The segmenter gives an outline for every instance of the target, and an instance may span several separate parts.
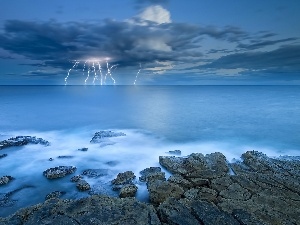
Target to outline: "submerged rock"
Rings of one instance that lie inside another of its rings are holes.
[[[63,177],[67,175],[67,174],[71,174],[75,172],[77,168],[74,166],[57,166],[59,167],[50,168],[44,171],[43,174],[43,175],[49,179],[54,179]]]
[[[12,176],[6,176],[8,175],[0,177],[0,185],[4,185],[8,183],[14,179]]]
[[[136,185],[132,184],[126,184],[128,185],[124,185],[120,190],[119,197],[121,198],[130,197],[134,197],[138,189],[138,187]]]
[[[176,155],[181,155],[181,150],[172,150],[168,152],[169,154]]]
[[[47,146],[51,145],[49,144],[51,143],[41,138],[37,138],[33,136],[15,136],[17,137],[13,137],[6,140],[0,141],[0,150],[1,150],[8,147],[17,146],[21,146],[29,144],[39,144]]]
[[[105,139],[115,137],[126,136],[126,134],[121,132],[105,131],[98,131],[100,132],[96,132],[93,137],[91,141],[89,142],[92,143],[100,143],[104,141]]]
[[[88,151],[88,148],[84,147],[84,148],[77,149],[80,151]]]
[[[1,224],[5,225],[20,224],[28,225],[39,224],[108,224],[145,225],[159,225],[161,224],[153,206],[139,202],[132,198],[115,198],[95,195],[87,198],[76,200],[49,200],[44,203],[20,210],[11,216],[7,218],[0,220]]]
[[[70,180],[72,182],[77,182],[83,178],[81,175],[75,175],[77,176],[73,176]]]
[[[83,171],[82,174],[83,175],[84,175],[90,178],[96,178],[106,176],[109,174],[109,170],[107,169],[87,169]]]
[[[67,159],[75,157],[73,156],[59,156],[56,158],[61,159]]]
[[[63,195],[67,193],[63,191],[55,191],[53,192],[52,192],[46,195],[45,200],[48,200],[54,198],[59,198]]]
[[[91,190],[89,189],[91,189],[90,185],[84,180],[80,180],[76,183],[76,187],[81,191]]]

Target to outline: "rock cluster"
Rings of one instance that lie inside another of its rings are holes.
[[[123,173],[119,173],[115,179],[111,181],[112,185],[112,189],[115,191],[119,190],[119,196],[123,198],[126,197],[134,197],[136,193],[138,188],[137,187],[133,182],[136,177],[132,171],[127,171]]]
[[[63,177],[67,175],[67,174],[71,174],[75,172],[77,168],[74,166],[57,166],[59,167],[50,168],[44,171],[43,174],[43,175],[49,179],[54,179]]]
[[[59,198],[63,195],[67,193],[63,191],[55,191],[53,192],[52,192],[46,195],[45,200],[48,200],[54,198]]]
[[[17,137],[13,137],[6,140],[0,141],[0,150],[1,150],[8,147],[17,146],[21,146],[29,144],[39,144],[47,146],[51,145],[49,144],[51,143],[41,138],[37,138],[33,136],[15,136]]]
[[[121,132],[105,131],[98,131],[100,132],[96,132],[93,137],[91,141],[89,142],[94,143],[100,143],[104,141],[105,139],[115,137],[126,136],[126,134]]]
[[[4,176],[0,177],[0,185],[2,185],[6,184],[15,178],[12,177],[10,176],[5,175],[7,176]]]

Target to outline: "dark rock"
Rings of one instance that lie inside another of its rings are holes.
[[[205,156],[200,153],[194,153],[190,155],[186,158],[170,156],[159,156],[159,163],[171,172],[175,174],[179,174],[186,178],[200,178],[205,179],[209,178],[210,179],[219,177],[224,176],[229,172],[229,168],[227,164],[225,156],[222,154],[217,152],[217,153],[208,154]]]
[[[14,194],[19,192],[27,188],[33,188],[33,186],[24,186],[14,190],[7,193],[0,193],[0,207],[9,207],[14,206],[17,202],[17,200],[12,199],[12,198]]]
[[[123,173],[119,173],[115,179],[110,182],[113,184],[113,189],[116,190],[120,189],[123,185],[128,184],[132,184],[133,181],[136,177],[132,171],[127,171]]]
[[[49,144],[51,143],[41,138],[38,138],[30,136],[16,136],[18,137],[13,137],[6,140],[0,141],[0,150],[4,149],[4,148],[16,146],[21,146],[29,144],[39,144],[47,146],[51,145]]]
[[[163,203],[158,207],[158,213],[161,220],[163,222],[167,224],[176,225],[196,225],[201,224],[186,206],[179,201],[173,198],[169,198]]]
[[[77,176],[73,176],[70,180],[72,182],[77,182],[82,179],[84,178],[80,175],[75,175]]]
[[[177,199],[181,198],[184,192],[184,191],[181,187],[176,184],[166,181],[159,180],[155,180],[148,183],[147,186],[149,193],[150,202],[154,204],[154,205],[158,205],[166,200],[167,198],[172,197]]]
[[[178,185],[184,189],[185,190],[192,188],[195,185],[189,181],[185,179],[180,175],[179,174],[175,174],[175,175],[170,176],[168,179],[169,182],[174,183]]]
[[[7,157],[7,154],[1,154],[0,156],[0,160],[2,158]]]
[[[76,167],[74,166],[57,166],[59,167],[50,168],[43,172],[43,175],[47,177],[49,179],[54,179],[66,176],[67,174],[71,174],[75,172],[76,171]]]
[[[109,161],[104,164],[108,165],[112,167],[117,165],[118,164],[120,163],[117,161]]]
[[[115,137],[126,136],[126,134],[121,132],[105,131],[98,131],[100,132],[96,132],[93,137],[91,141],[89,142],[94,143],[100,143],[104,141],[105,139]]]
[[[147,180],[147,176],[149,176],[151,174],[159,173],[161,172],[161,168],[159,167],[149,167],[151,168],[147,168],[141,171],[140,170],[141,177],[139,177],[139,180],[143,182],[146,182]]]
[[[189,190],[184,193],[185,198],[189,199],[190,200],[205,200],[211,202],[212,202],[216,201],[218,194],[215,190],[209,188],[203,187],[198,188],[200,189],[193,188]]]
[[[46,195],[45,200],[48,200],[54,198],[59,198],[63,195],[67,193],[63,191],[55,191],[53,192],[52,192]]]
[[[121,198],[130,197],[134,197],[138,189],[138,187],[136,185],[132,184],[126,184],[128,185],[124,185],[120,190],[119,197]]]
[[[222,224],[223,225],[240,225],[240,223],[236,220],[229,214],[225,212],[218,209],[214,204],[204,201],[194,201],[191,205],[192,210],[192,214],[200,221],[205,225],[218,225]]]
[[[0,177],[0,185],[4,185],[13,180],[14,178],[10,176],[6,176],[8,175]]]
[[[88,151],[88,148],[84,147],[84,148],[77,149],[80,151]]]
[[[49,161],[53,161],[54,159],[53,158],[49,158]]]
[[[240,209],[235,209],[237,210],[233,210],[232,214],[236,220],[241,224],[239,225],[266,225],[260,221],[252,215],[249,213],[245,211]]]
[[[87,169],[83,171],[82,174],[83,175],[84,175],[90,178],[96,178],[106,176],[109,174],[109,170],[107,169]]]
[[[90,185],[84,180],[80,180],[76,183],[76,187],[81,191],[91,190],[89,189],[91,189]]]
[[[173,155],[181,155],[181,150],[172,150],[167,153],[169,153]]]
[[[76,200],[60,200],[58,199],[54,201],[50,200],[42,204],[40,204],[24,209],[20,210],[11,216],[2,220],[2,224],[6,225],[17,224],[29,225],[44,224],[90,224],[108,224],[145,225],[159,225],[161,224],[157,216],[153,207],[144,203],[139,202],[132,198],[114,198],[95,195],[87,198]]]
[[[75,156],[59,156],[56,158],[63,159],[73,158]]]

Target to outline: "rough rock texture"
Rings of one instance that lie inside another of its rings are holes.
[[[113,190],[118,190],[122,188],[122,186],[126,185],[127,184],[133,184],[133,181],[136,177],[132,171],[127,171],[123,173],[119,173],[117,176],[117,178],[113,179],[111,182],[113,186]]]
[[[77,176],[73,176],[70,180],[72,182],[77,182],[82,179],[84,178],[80,175],[75,175]]]
[[[128,197],[134,197],[138,189],[138,187],[136,185],[132,184],[126,184],[128,185],[124,185],[120,190],[119,197],[123,198]]]
[[[109,174],[109,170],[107,169],[87,169],[83,171],[82,174],[83,175],[84,175],[90,178],[96,178],[105,176]]]
[[[91,189],[90,185],[84,180],[80,180],[76,183],[76,187],[81,191],[91,190],[89,189]]]
[[[74,173],[76,171],[76,167],[74,166],[57,166],[59,167],[50,168],[44,171],[43,174],[43,175],[49,179],[54,179],[66,176],[68,174]]]
[[[41,138],[38,138],[30,136],[16,136],[18,137],[13,137],[6,140],[0,141],[0,150],[1,150],[8,147],[17,146],[21,146],[29,144],[41,144],[47,146],[51,145],[50,144],[49,142]]]
[[[52,192],[46,195],[45,200],[51,199],[54,198],[59,198],[63,195],[67,193],[63,191],[55,191],[53,192]]]
[[[147,177],[148,177],[154,174],[161,173],[161,168],[159,167],[150,167],[145,169],[141,171],[140,170],[141,177],[139,177],[139,180],[143,182],[146,182],[147,181]]]
[[[94,143],[100,143],[104,141],[105,139],[115,137],[126,136],[126,134],[121,132],[105,131],[98,131],[100,132],[96,132],[93,137],[91,141],[89,142]]]
[[[6,176],[8,175],[0,177],[0,185],[4,185],[13,180],[14,178],[11,176]]]
[[[0,221],[1,225],[15,225],[19,224],[26,225],[46,224],[85,225],[93,225],[91,224],[104,225],[116,224],[123,225],[159,225],[161,224],[152,205],[139,202],[132,198],[116,198],[100,196],[95,195],[88,198],[77,200],[65,200],[53,199],[49,200],[44,203],[20,210],[16,213],[9,217]]]

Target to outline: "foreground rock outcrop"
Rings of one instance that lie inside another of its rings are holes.
[[[38,224],[131,224],[211,225],[299,225],[300,217],[300,160],[296,157],[271,158],[259,152],[249,151],[242,155],[241,160],[229,163],[221,152],[204,155],[197,152],[186,157],[164,156],[159,157],[160,165],[172,173],[167,180],[160,167],[152,167],[141,170],[139,182],[146,182],[149,195],[150,204],[142,203],[133,198],[137,190],[135,176],[131,170],[120,174],[111,182],[113,189],[119,191],[119,198],[107,197],[96,195],[81,200],[59,200],[56,192],[51,194],[50,199],[44,203],[23,209],[11,216],[0,220],[1,225],[22,224],[27,225]],[[101,169],[91,169],[84,172],[83,176],[100,177],[105,171]],[[10,195],[6,194],[2,199],[3,204],[11,204]],[[71,181],[81,182],[81,176],[74,176]]]
[[[74,166],[57,166],[59,167],[50,168],[44,171],[43,174],[43,175],[49,179],[54,179],[63,177],[69,174],[71,174],[75,172],[77,168]]]
[[[15,136],[17,137],[13,137],[6,140],[0,141],[0,150],[4,149],[4,148],[16,146],[21,146],[29,144],[39,144],[47,146],[51,145],[49,144],[51,143],[41,138],[37,138],[33,136]]]

